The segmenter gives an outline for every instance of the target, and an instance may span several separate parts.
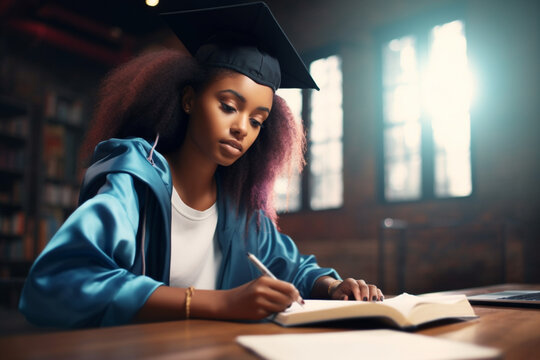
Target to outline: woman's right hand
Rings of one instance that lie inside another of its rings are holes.
[[[267,276],[262,276],[254,280],[238,287],[227,290],[205,290],[195,288],[192,294],[190,304],[190,318],[234,320],[260,320],[274,313],[284,310],[300,297],[299,292],[292,284],[284,281],[273,279]],[[187,292],[185,288],[178,288],[166,286],[159,286],[150,296],[132,321],[139,322],[160,321],[184,319],[186,314],[186,298]]]
[[[274,313],[279,312],[284,310],[300,297],[298,290],[290,283],[284,281],[273,279],[267,276],[262,276],[254,280],[238,287],[224,291],[224,307],[222,314],[231,319],[260,320]]]

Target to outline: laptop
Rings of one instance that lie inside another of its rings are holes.
[[[507,291],[494,292],[477,295],[467,296],[468,299],[471,304],[486,305],[508,306],[527,307],[540,307],[540,290],[513,290]]]

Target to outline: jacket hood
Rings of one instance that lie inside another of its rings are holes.
[[[128,173],[149,186],[155,194],[162,194],[167,196],[167,198],[159,199],[161,204],[167,204],[172,193],[172,180],[168,164],[165,158],[157,152],[152,150],[152,146],[145,140],[141,138],[121,139],[117,139],[113,138],[102,142],[97,145],[92,159],[92,163],[85,175],[82,186],[82,190],[79,197],[79,205],[94,195],[104,181],[104,177],[109,173],[118,172]],[[152,162],[148,158],[152,152]]]

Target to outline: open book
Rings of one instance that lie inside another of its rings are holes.
[[[295,303],[285,311],[276,314],[273,321],[283,326],[301,325],[320,322],[377,317],[389,320],[398,327],[403,328],[414,327],[432,321],[453,318],[476,318],[474,311],[465,295],[416,296],[404,293],[393,298],[379,302],[324,300],[305,300],[306,304],[302,307]]]

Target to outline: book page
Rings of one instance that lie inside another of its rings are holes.
[[[411,313],[412,309],[422,304],[455,304],[466,299],[465,295],[451,295],[429,296],[419,296],[411,295],[407,293],[404,293],[400,295],[390,299],[384,301],[383,304],[390,306],[396,309],[406,316]]]
[[[367,302],[355,301],[329,300],[310,300],[306,299],[303,306],[299,305],[297,302],[293,302],[290,307],[283,311],[283,313],[289,313],[310,311],[314,311],[323,310],[331,308],[345,307],[350,306],[356,306],[361,303],[365,303]]]
[[[390,319],[399,326],[407,326],[407,321],[403,315],[397,310],[390,306],[386,306],[383,302],[361,301],[323,300],[313,300],[307,299],[304,306],[294,304],[286,310],[275,315],[273,320],[283,326],[292,326],[302,324],[348,319],[366,317],[385,317]]]
[[[265,359],[283,360],[288,359],[305,360],[348,358],[420,360],[427,359],[435,360],[454,359],[482,359],[495,358],[501,353],[496,349],[422,335],[413,334],[391,330],[364,330],[362,331],[354,331],[302,334],[258,335],[247,335],[237,337],[236,341],[241,345],[253,351]]]

